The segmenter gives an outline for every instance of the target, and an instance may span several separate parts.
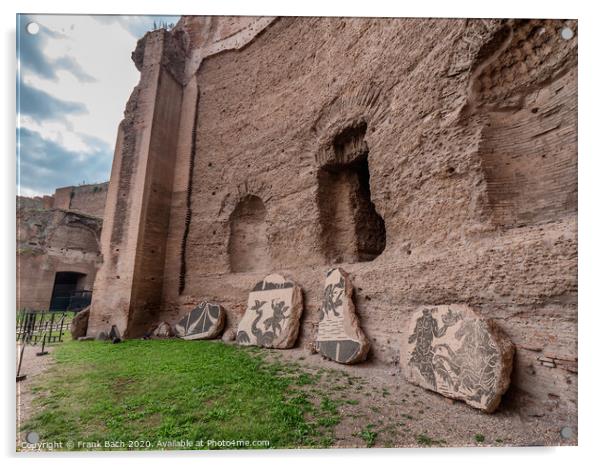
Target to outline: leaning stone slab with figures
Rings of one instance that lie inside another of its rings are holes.
[[[353,301],[353,287],[349,276],[342,268],[335,268],[328,272],[326,278],[322,306],[320,312],[320,318],[316,345],[320,353],[324,356],[339,363],[350,364],[360,362],[366,359],[370,345],[360,326]]]
[[[404,354],[408,381],[451,398],[462,400],[472,406],[487,412],[493,412],[499,404],[502,396],[508,388],[513,365],[514,345],[491,320],[485,319],[467,306],[454,304],[438,306],[426,306],[412,314],[408,331],[407,346]]]
[[[276,273],[268,276],[263,280],[255,285],[248,298],[247,309],[238,326],[236,341],[239,345],[251,345],[269,348],[290,348],[294,345],[298,335],[301,315],[303,310],[303,302],[301,288],[293,282]]]

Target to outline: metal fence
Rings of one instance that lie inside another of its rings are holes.
[[[88,290],[77,290],[65,296],[53,296],[49,309],[52,312],[58,312],[69,311],[78,312],[91,304],[92,292]]]
[[[17,311],[16,332],[16,340],[28,344],[36,345],[40,342],[47,343],[53,343],[62,342],[64,335],[69,329],[74,313],[70,312],[52,312],[32,311]]]

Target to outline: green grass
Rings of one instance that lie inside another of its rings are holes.
[[[208,445],[206,440],[269,441],[269,448],[286,448],[328,446],[332,443],[332,429],[339,421],[337,404],[327,397],[314,403],[302,388],[315,382],[315,378],[296,367],[264,361],[262,352],[253,348],[245,349],[216,342],[169,340],[131,340],[115,345],[104,342],[65,342],[53,352],[57,362],[34,389],[38,395],[35,415],[22,429],[39,432],[42,440],[75,441],[89,442],[110,440],[126,442],[125,449],[129,440],[151,442],[146,445],[155,450],[159,441],[187,439],[195,444],[183,448],[197,449],[212,448],[235,448],[224,444]],[[268,446],[249,444],[245,448],[264,448]]]
[[[424,446],[429,446],[427,447],[433,446],[442,445],[446,443],[444,440],[440,440],[432,438],[428,435],[425,433],[423,433],[416,436],[416,440],[418,444]]]
[[[359,435],[366,443],[366,447],[371,448],[375,444],[378,433],[373,430],[375,426],[371,424],[368,424],[359,434]]]

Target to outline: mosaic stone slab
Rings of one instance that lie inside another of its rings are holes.
[[[335,268],[327,273],[325,284],[323,303],[320,312],[320,319],[316,344],[318,351],[324,356],[339,363],[350,364],[360,362],[366,359],[369,348],[369,342],[361,329],[353,301],[353,286],[349,276],[343,269]]]
[[[156,326],[152,332],[152,337],[157,338],[169,338],[174,336],[173,330],[171,326],[168,322],[162,321]]]
[[[241,345],[251,345],[269,348],[291,348],[294,344],[298,335],[301,315],[303,310],[303,304],[301,288],[293,282],[277,274],[271,274],[255,285],[249,296],[246,312],[240,322],[236,336],[236,342]]]
[[[465,305],[424,306],[413,314],[410,320],[406,341],[406,349],[402,348],[402,357],[405,357],[406,375],[409,381],[450,398],[462,400],[474,407],[487,412],[493,412],[499,404],[502,396],[510,384],[514,351],[514,345],[496,326],[492,320],[485,319]]]
[[[178,322],[175,326],[175,332],[178,337],[186,340],[209,339],[214,339],[220,336],[225,324],[225,318],[226,314],[221,305],[207,302],[201,302]]]

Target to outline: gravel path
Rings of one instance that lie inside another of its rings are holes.
[[[26,378],[20,382],[16,382],[16,418],[17,446],[23,442],[27,433],[21,431],[21,427],[32,415],[34,411],[32,404],[34,396],[31,390],[32,385],[35,385],[37,378],[54,364],[54,358],[51,356],[55,346],[46,346],[45,350],[50,353],[41,357],[35,354],[41,350],[41,345],[33,346],[26,345],[23,356],[23,360],[20,373],[26,375]],[[18,364],[18,360],[21,350],[21,344],[17,344],[17,357],[15,371]]]
[[[577,444],[577,419],[566,415],[562,410],[529,405],[530,401],[523,396],[519,401],[518,394],[506,395],[499,409],[494,414],[486,414],[459,401],[454,401],[406,382],[398,369],[387,366],[359,365],[345,366],[326,360],[317,354],[310,355],[302,348],[282,351],[271,350],[269,358],[285,363],[290,361],[300,363],[304,370],[313,374],[321,373],[320,381],[308,390],[318,398],[326,396],[340,400],[340,422],[334,429],[334,447],[431,447],[435,446],[452,447],[477,446],[545,446]],[[566,426],[565,435],[570,433],[569,438],[563,438],[560,433]]]

